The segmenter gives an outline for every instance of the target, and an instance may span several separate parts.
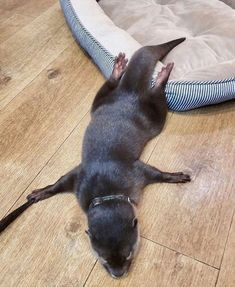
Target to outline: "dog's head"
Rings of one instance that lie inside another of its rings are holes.
[[[120,200],[116,199],[114,200],[108,200],[89,209],[88,214],[88,224],[89,228],[87,234],[89,235],[92,247],[99,260],[112,277],[117,278],[127,274],[129,268],[138,248],[139,235],[138,228],[138,221],[136,217],[134,208],[132,204],[126,200]]]

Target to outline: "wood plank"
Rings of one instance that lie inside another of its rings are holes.
[[[0,0],[0,5],[1,9],[7,11],[16,13],[32,17],[37,17],[44,12],[50,7],[58,1],[54,0],[39,0],[41,1],[35,0],[12,0],[8,1],[4,0]]]
[[[128,277],[117,280],[111,278],[100,264],[97,264],[91,274],[85,287],[108,286],[118,287],[125,286],[125,287],[138,286],[179,287],[211,287],[215,285],[217,274],[218,271],[210,267],[186,257],[180,254],[146,240],[142,240],[141,249],[136,259],[133,267]]]
[[[74,41],[66,25],[58,4],[56,4],[39,17],[33,21],[0,45],[0,80],[0,109],[4,107],[20,92],[44,69],[67,47]]]
[[[233,220],[229,235],[228,241],[226,247],[224,256],[219,276],[217,287],[234,287],[235,285],[235,273],[234,269],[235,265],[235,217],[233,217]]]
[[[173,115],[166,128],[166,132],[160,136],[149,163],[162,170],[175,171],[188,171],[192,176],[193,182],[179,185],[161,184],[153,185],[146,189],[140,210],[141,217],[144,221],[142,227],[142,232],[145,237],[213,266],[219,268],[233,212],[235,200],[234,184],[235,180],[234,172],[235,160],[235,102],[231,102],[221,105],[202,109],[192,112]]]
[[[14,14],[14,15],[7,19],[6,21],[0,22],[0,43],[4,42],[6,40],[18,31],[23,27],[30,23],[33,19],[32,17],[22,15],[18,14]]]
[[[0,195],[1,204],[0,217],[4,215],[33,179],[72,131],[77,124],[88,111],[90,107],[97,90],[103,82],[103,78],[93,64],[75,44],[68,48],[21,93],[7,106],[1,114],[0,121],[0,148],[1,152],[0,157],[0,183],[2,192]]]

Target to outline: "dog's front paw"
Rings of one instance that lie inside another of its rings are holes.
[[[182,172],[179,172],[175,173],[171,173],[169,178],[169,182],[174,183],[183,183],[190,182],[191,180],[191,179],[190,175],[186,174]]]
[[[47,198],[51,196],[50,195],[49,192],[42,189],[37,189],[35,190],[30,194],[27,196],[27,199],[28,201],[37,202]]]

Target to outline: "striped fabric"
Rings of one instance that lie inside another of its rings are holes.
[[[173,110],[180,111],[188,110],[196,108],[203,106],[208,105],[219,103],[230,100],[235,99],[235,77],[229,79],[212,81],[170,81],[167,85],[166,92],[169,108]]]
[[[219,103],[230,100],[235,99],[235,77],[228,79],[209,81],[169,81],[166,88],[166,95],[169,108],[176,111],[185,111],[208,105]],[[113,55],[103,47],[83,25],[80,20],[79,16],[74,10],[70,0],[60,0],[60,3],[65,16],[65,18],[75,38],[78,42],[88,53],[107,79],[110,75],[113,67],[115,55]]]
[[[100,69],[103,74],[106,78],[109,78],[113,68],[115,56],[110,54],[87,30],[82,24],[79,19],[79,16],[75,12],[69,0],[60,0],[61,7],[64,13],[66,21],[72,32],[74,37],[82,48],[89,54],[95,63]]]

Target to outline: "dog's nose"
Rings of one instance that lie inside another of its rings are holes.
[[[111,272],[111,276],[116,279],[122,277],[127,273],[125,269],[115,269],[117,268],[110,270]]]

